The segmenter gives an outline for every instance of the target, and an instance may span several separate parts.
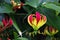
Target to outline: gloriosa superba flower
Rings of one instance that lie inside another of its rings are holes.
[[[44,34],[46,34],[50,36],[54,36],[57,32],[58,34],[58,30],[54,28],[51,26],[48,27],[48,25],[44,30]]]
[[[28,17],[28,22],[30,25],[30,27],[31,25],[33,29],[36,30],[37,30],[41,27],[46,23],[47,19],[45,15],[41,14],[38,12],[34,13],[36,14],[30,14]]]
[[[0,24],[0,32],[1,32],[10,27],[13,25],[13,20],[7,16],[6,15],[3,19],[2,17],[2,22],[1,23],[3,24]]]

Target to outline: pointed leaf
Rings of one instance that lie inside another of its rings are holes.
[[[0,13],[12,13],[13,12],[12,7],[12,6],[6,3],[0,6]]]
[[[52,3],[45,3],[47,4],[43,5],[44,6],[47,8],[52,9],[58,12],[59,15],[60,11],[60,6],[57,5]]]
[[[15,29],[16,29],[20,36],[22,36],[22,33],[15,20],[13,16],[11,15],[12,20],[13,18],[13,25]]]
[[[25,4],[29,5],[35,8],[37,8],[41,2],[43,0],[27,0]]]

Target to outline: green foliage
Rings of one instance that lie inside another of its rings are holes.
[[[13,0],[17,3],[20,3],[20,0]]]
[[[19,32],[21,32],[14,18],[15,17],[11,15],[11,17],[13,20],[13,25],[14,27],[18,32],[21,37],[21,34]]]
[[[60,0],[43,0],[43,2],[58,2]]]
[[[36,8],[42,3],[47,2],[58,2],[60,0],[26,0],[25,4],[33,7]]]
[[[0,7],[0,13],[13,13],[12,6],[12,5],[5,3],[3,3]]]
[[[60,18],[59,17],[55,15],[55,11],[53,10],[42,7],[39,9],[37,10],[47,16],[47,24],[51,26],[53,26],[58,29],[60,30]]]
[[[4,14],[4,13],[8,13],[9,15],[12,19],[13,20],[13,27],[15,27],[12,29],[11,30],[13,30],[13,34],[14,36],[13,37],[14,37],[14,39],[12,38],[13,40],[33,40],[34,39],[35,40],[35,38],[34,37],[31,37],[28,35],[28,36],[26,36],[26,32],[28,32],[29,35],[29,32],[33,31],[32,27],[30,27],[30,25],[27,23],[27,17],[28,17],[28,15],[35,13],[37,11],[44,15],[47,17],[47,23],[44,26],[46,25],[46,26],[48,25],[53,27],[59,30],[60,33],[60,3],[58,3],[59,0],[25,0],[24,6],[22,6],[23,10],[26,11],[26,13],[23,12],[23,13],[18,13],[16,11],[13,11],[13,6],[11,4],[10,0],[2,0],[2,1],[0,0],[0,13],[3,13]],[[20,3],[21,1],[20,0],[15,0],[16,3]],[[22,9],[18,10],[16,9],[17,11],[20,11]],[[6,38],[2,37],[3,39],[6,39]],[[14,28],[16,29],[14,32]],[[12,32],[8,30],[9,32]],[[15,16],[16,14],[17,16]],[[16,33],[15,31],[17,31]],[[7,31],[4,31],[7,32]],[[20,31],[23,31],[23,32]],[[12,13],[10,14],[10,13]],[[21,33],[23,33],[21,34]],[[47,37],[45,36],[45,37]],[[24,14],[23,14],[24,13]],[[22,14],[22,15],[21,14]],[[15,16],[15,17],[14,16]],[[17,18],[17,19],[16,19]],[[31,29],[32,29],[32,30]],[[40,30],[40,29],[39,30]],[[20,33],[21,32],[21,33]],[[60,34],[59,35],[60,35]],[[20,37],[21,36],[21,37]],[[47,39],[48,39],[48,38]]]
[[[41,5],[45,6],[47,8],[52,9],[58,12],[59,15],[60,11],[60,6],[57,5],[52,3],[46,3]]]
[[[35,8],[37,8],[42,1],[43,0],[27,0],[25,4],[29,5]]]

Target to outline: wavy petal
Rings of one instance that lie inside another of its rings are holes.
[[[32,24],[33,18],[32,14],[28,16],[28,22],[32,27],[33,25]]]
[[[31,24],[33,20],[33,16],[31,15],[30,14],[29,19],[29,20]]]
[[[42,18],[43,19],[39,20],[38,25],[37,24],[38,29],[44,25],[46,23],[47,19],[45,20]],[[43,17],[44,17],[44,16],[43,15]]]
[[[13,23],[13,21],[10,17],[9,21],[9,25],[12,25]]]
[[[44,21],[47,20],[46,16],[44,16]]]
[[[53,29],[50,25],[49,30],[51,33],[53,30]]]
[[[39,12],[36,12],[36,19],[38,24],[39,20],[41,20],[41,16]]]
[[[5,20],[6,19],[2,19],[2,22],[4,26],[7,24]]]
[[[36,26],[37,28],[37,23],[36,18],[33,18],[34,20],[33,19],[32,23],[34,26],[35,27]]]

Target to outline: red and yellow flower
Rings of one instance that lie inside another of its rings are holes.
[[[50,27],[46,27],[44,31],[44,33],[50,36],[54,36],[57,32],[58,34],[58,30],[54,28],[51,26]]]
[[[46,23],[47,19],[45,15],[41,14],[38,12],[34,13],[36,14],[30,14],[28,17],[28,22],[30,25],[30,27],[31,25],[33,29],[36,30],[37,30],[41,27]]]

